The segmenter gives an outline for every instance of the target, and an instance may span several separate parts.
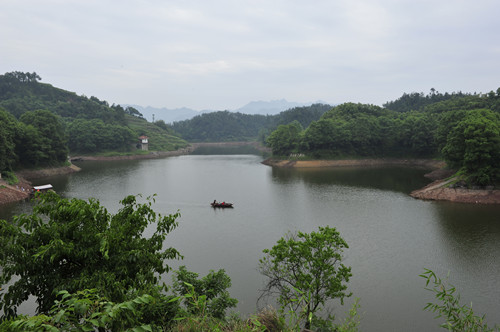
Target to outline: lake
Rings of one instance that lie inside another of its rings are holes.
[[[353,267],[349,290],[360,299],[363,331],[440,331],[439,323],[430,312],[422,311],[425,304],[433,299],[433,295],[424,289],[425,281],[418,276],[428,267],[444,279],[449,272],[450,282],[456,286],[464,304],[472,303],[476,313],[485,314],[490,326],[500,320],[500,206],[469,205],[455,203],[422,201],[411,198],[408,193],[428,183],[423,169],[388,167],[309,169],[280,169],[262,165],[263,157],[256,155],[189,155],[161,159],[133,161],[85,162],[77,163],[83,170],[75,174],[42,179],[34,185],[49,183],[64,197],[96,198],[112,213],[117,211],[121,199],[130,194],[140,194],[144,197],[156,194],[154,210],[166,215],[180,210],[179,227],[168,236],[165,245],[177,248],[185,258],[181,261],[168,262],[173,268],[184,265],[190,270],[204,275],[211,270],[225,269],[232,280],[231,296],[239,300],[237,310],[244,315],[256,312],[256,301],[264,280],[256,269],[263,249],[270,248],[288,231],[313,231],[326,224],[336,228],[349,245],[345,252],[344,264]],[[22,203],[2,207],[0,218],[7,218],[13,214],[29,211],[31,204]],[[234,203],[234,209],[212,209],[209,204],[215,199]],[[352,298],[343,306],[334,301],[334,312],[342,316],[350,307]],[[170,283],[171,274],[164,278]]]

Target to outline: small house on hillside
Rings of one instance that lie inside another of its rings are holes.
[[[141,150],[147,151],[148,149],[148,137],[144,135],[143,135],[139,137],[141,148]]]

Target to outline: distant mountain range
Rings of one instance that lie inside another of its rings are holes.
[[[125,107],[129,106],[133,107],[143,114],[144,118],[149,121],[153,121],[162,120],[169,123],[190,119],[197,115],[204,113],[215,112],[219,110],[206,110],[198,111],[185,107],[172,109],[164,108],[157,108],[149,106],[145,107],[137,105],[121,105]],[[253,101],[240,108],[233,110],[228,110],[232,112],[237,112],[245,114],[249,114],[274,115],[292,108],[310,105],[314,103],[306,103],[290,102],[284,99],[279,100],[267,101]],[[321,103],[326,104],[326,102],[318,101],[316,103]]]

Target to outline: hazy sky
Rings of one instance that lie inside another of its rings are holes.
[[[195,109],[231,110],[242,106],[250,101],[284,99],[297,102],[312,102],[320,100],[330,103],[356,102],[378,104],[398,98],[405,92],[429,92],[431,87],[441,92],[486,92],[500,88],[500,0],[327,0],[182,0],[0,0],[0,74],[11,71],[37,72],[46,83],[90,97],[95,96],[110,103],[173,108],[185,106]]]

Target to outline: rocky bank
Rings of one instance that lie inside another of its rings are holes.
[[[437,200],[465,203],[488,204],[500,204],[500,190],[488,189],[470,189],[459,187],[450,187],[449,184],[455,180],[453,179],[449,180],[437,180],[428,185],[423,188],[414,191],[409,195],[415,198],[427,200]]]

